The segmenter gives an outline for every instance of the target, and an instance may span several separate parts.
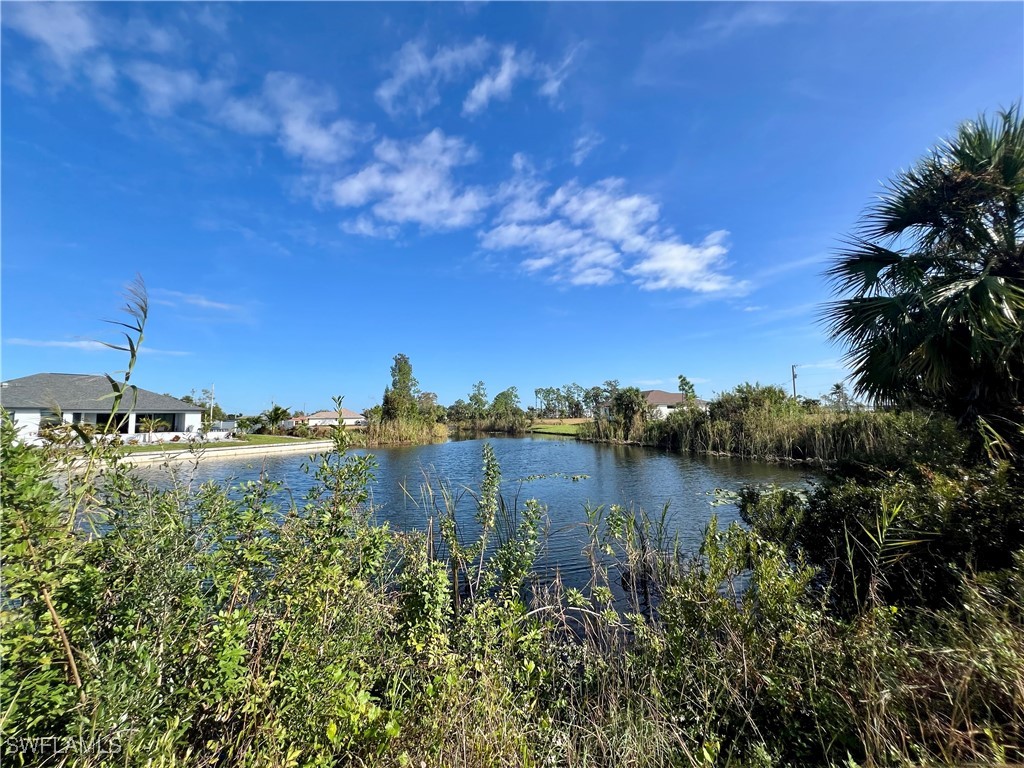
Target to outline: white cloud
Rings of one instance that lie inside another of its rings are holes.
[[[604,139],[601,135],[592,131],[590,131],[580,136],[576,139],[571,157],[573,164],[578,167],[583,163],[587,156],[595,149],[603,143]]]
[[[45,47],[52,60],[63,69],[69,69],[80,57],[99,45],[99,36],[92,15],[83,5],[76,3],[6,3],[3,9],[3,23]]]
[[[125,75],[137,85],[142,96],[147,111],[157,116],[164,117],[171,115],[180,107],[198,98],[202,87],[199,77],[194,71],[173,69],[147,61],[134,61],[125,66]]]
[[[263,93],[268,105],[276,112],[279,122],[279,141],[285,151],[308,162],[323,163],[335,163],[347,157],[352,153],[354,144],[361,138],[362,132],[352,121],[341,119],[330,120],[326,115],[336,109],[336,99],[331,89],[315,85],[296,75],[280,72],[272,72],[265,77]]]
[[[265,105],[257,98],[250,97],[242,98],[228,97],[222,101],[221,106],[215,111],[214,118],[227,127],[240,133],[255,135],[269,134],[276,129],[276,121],[267,111]]]
[[[660,206],[652,197],[628,192],[624,179],[608,178],[588,186],[570,180],[548,196],[546,186],[523,155],[513,158],[513,177],[501,185],[495,199],[502,207],[489,228],[479,233],[481,246],[489,251],[520,250],[529,254],[520,265],[531,274],[547,274],[555,281],[578,285],[605,285],[629,276],[644,290],[685,289],[707,294],[727,290],[745,292],[748,286],[725,274],[726,231],[713,232],[699,245],[684,244],[661,220]]]
[[[504,46],[501,51],[501,62],[478,80],[464,100],[463,107],[463,115],[474,115],[484,110],[493,99],[508,100],[516,80],[533,72],[533,59],[530,53],[517,53],[514,46]]]
[[[720,271],[724,257],[729,252],[726,245],[727,231],[719,230],[710,234],[699,244],[691,245],[674,239],[653,243],[646,250],[646,255],[626,272],[636,278],[635,283],[645,290],[687,289],[702,293],[713,293],[732,288],[745,291],[747,287],[745,283],[738,283]]]
[[[600,238],[614,243],[626,252],[639,251],[647,245],[651,227],[660,218],[659,206],[651,198],[641,195],[629,195],[624,192],[625,180],[612,178],[600,181],[589,187],[582,187],[576,182],[571,182],[558,190],[552,197],[552,203],[573,223],[587,228]]]
[[[194,15],[195,22],[212,32],[222,36],[227,34],[229,17],[227,7],[223,4],[208,4],[202,6],[199,12]]]
[[[116,89],[118,77],[118,72],[109,56],[102,54],[85,63],[85,73],[93,87],[102,95],[108,95]]]
[[[118,32],[116,36],[118,41],[123,47],[142,50],[158,54],[166,54],[183,47],[184,43],[176,30],[166,27],[159,27],[152,24],[142,16],[136,16],[129,20]]]
[[[195,294],[165,289],[154,289],[151,293],[155,295],[154,302],[170,306],[176,306],[180,304],[184,304],[205,309],[228,312],[238,312],[243,310],[243,306],[218,301],[199,294]]]
[[[392,117],[408,111],[420,116],[441,103],[440,87],[485,66],[497,53],[498,59],[488,71],[476,81],[463,101],[463,114],[468,116],[478,115],[493,101],[509,99],[517,81],[527,78],[542,81],[538,93],[553,101],[559,95],[562,84],[570,72],[572,62],[580,46],[572,49],[558,65],[539,63],[531,51],[517,51],[514,45],[497,46],[480,36],[468,44],[437,48],[431,53],[422,40],[409,41],[394,55],[389,67],[391,75],[379,85],[375,93],[378,104]]]
[[[545,65],[540,67],[539,75],[542,79],[542,83],[538,93],[554,102],[559,95],[563,83],[570,73],[572,63],[583,44],[574,47],[557,67],[553,67]]]
[[[511,179],[502,183],[499,187],[495,198],[503,206],[497,218],[499,223],[530,221],[545,217],[548,213],[547,206],[540,201],[540,195],[548,185],[538,178],[534,169],[525,155],[518,153],[513,157],[512,165],[515,172]]]
[[[348,220],[344,221],[340,224],[340,228],[346,233],[360,236],[387,239],[394,239],[399,233],[399,227],[392,225],[382,225],[374,222],[372,218],[365,214],[361,214],[353,220]]]
[[[465,45],[448,47],[439,47],[429,56],[422,41],[408,41],[394,57],[391,66],[392,75],[377,88],[375,95],[378,104],[390,115],[394,116],[404,111],[411,111],[421,115],[440,103],[439,87],[441,83],[450,81],[465,72],[482,66],[491,49],[491,45],[483,38],[478,38]]]
[[[10,338],[5,341],[11,345],[35,347],[40,348],[52,348],[71,349],[88,352],[109,351],[116,351],[109,345],[95,340],[37,340],[21,338]],[[146,354],[172,356],[188,356],[190,352],[158,349],[143,346],[139,348],[140,354]]]
[[[490,201],[484,190],[474,187],[463,187],[453,179],[452,169],[476,161],[476,150],[458,138],[446,137],[442,131],[436,129],[418,141],[404,142],[387,139],[380,141],[373,150],[377,160],[356,173],[336,181],[331,188],[333,201],[340,207],[360,207],[370,204],[373,215],[379,220],[396,224],[415,223],[430,229],[454,229],[474,224]]]

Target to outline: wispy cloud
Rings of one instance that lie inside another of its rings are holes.
[[[798,364],[798,369],[813,369],[836,370],[844,370],[848,367],[841,361],[836,359],[831,359],[812,363]]]
[[[649,196],[629,192],[624,179],[610,177],[589,186],[571,180],[550,194],[532,167],[521,154],[513,160],[513,177],[499,188],[497,202],[502,206],[490,228],[480,233],[482,247],[489,250],[524,250],[531,255],[521,263],[528,272],[549,274],[554,280],[575,285],[603,285],[629,278],[643,290],[685,289],[707,294],[730,290],[735,293],[745,292],[748,285],[725,274],[726,232],[713,232],[697,245],[685,244],[661,219],[660,205]]]
[[[817,266],[824,268],[827,262],[827,257],[822,255],[815,255],[773,264],[758,270],[754,277],[758,280],[770,278],[796,270]]]
[[[89,352],[106,352],[119,351],[101,342],[92,340],[39,340],[20,338],[8,338],[5,343],[12,345],[45,348],[53,348],[68,349]],[[170,356],[186,356],[192,353],[184,351],[164,350],[143,346],[139,348],[139,354]]]
[[[476,223],[489,202],[488,194],[481,188],[461,185],[453,178],[453,168],[474,162],[478,157],[475,148],[458,138],[446,136],[442,131],[436,129],[417,141],[403,142],[387,139],[380,141],[374,148],[375,160],[359,171],[332,183],[330,192],[333,202],[340,207],[358,208],[369,205],[373,216],[380,221],[395,224],[415,223],[432,230],[456,229]]]
[[[202,295],[165,289],[153,289],[150,293],[154,296],[153,301],[166,306],[179,306],[184,305],[222,312],[231,313],[239,313],[245,311],[243,306],[215,300]]]
[[[92,15],[85,6],[75,3],[10,3],[3,7],[3,23],[38,43],[46,50],[53,62],[66,71],[85,54],[99,46],[100,37]]]
[[[594,150],[603,143],[604,139],[601,135],[593,131],[587,131],[581,135],[576,139],[571,157],[572,162],[575,166],[579,167]]]
[[[393,239],[398,236],[399,230],[398,226],[380,224],[376,222],[369,216],[365,214],[361,214],[354,219],[343,221],[339,226],[345,233],[366,237],[385,239]]]
[[[483,38],[477,38],[468,44],[437,48],[429,54],[423,41],[411,41],[406,43],[393,58],[390,67],[392,75],[380,84],[375,93],[378,104],[392,117],[408,110],[420,116],[440,103],[440,85],[483,65],[492,48],[491,44]]]
[[[336,110],[337,104],[333,90],[312,83],[298,76],[280,72],[267,74],[264,85],[264,95],[268,104],[277,116],[280,128],[279,141],[285,152],[310,162],[333,163],[348,157],[357,141],[369,137],[368,132],[358,127],[354,122],[344,119],[332,119],[328,115]]]
[[[516,81],[533,70],[533,58],[531,54],[517,52],[514,46],[504,46],[500,52],[501,62],[477,81],[464,100],[463,115],[475,115],[483,111],[492,100],[509,100],[512,88]]]
[[[542,81],[538,93],[553,102],[559,97],[563,83],[571,72],[576,57],[585,46],[581,43],[570,49],[559,65],[555,66],[540,64],[538,74]]]
[[[637,379],[632,383],[642,386],[650,386],[652,387],[666,383],[661,379]]]
[[[783,5],[767,2],[707,4],[711,11],[703,21],[684,31],[674,29],[648,45],[645,49],[634,78],[639,84],[655,85],[670,81],[678,75],[681,59],[688,54],[718,47],[757,30],[778,26],[786,21],[787,13]]]
[[[211,74],[139,56],[151,54],[156,56],[172,54],[184,46],[181,33],[169,26],[157,26],[139,14],[122,23],[85,5],[74,3],[18,3],[4,8],[4,24],[37,44],[59,85],[75,82],[91,89],[101,101],[113,108],[136,92],[145,112],[160,119],[186,115],[241,134],[275,136],[284,153],[308,164],[334,164],[348,158],[358,143],[372,139],[372,129],[338,115],[337,97],[331,88],[287,72],[268,72],[260,89],[239,89],[230,76],[230,67],[215,67]],[[227,22],[207,5],[195,16],[195,23],[215,31]],[[47,76],[29,68],[20,81],[29,88],[34,78]],[[132,86],[126,92],[122,84]]]

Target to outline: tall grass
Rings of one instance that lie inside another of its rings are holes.
[[[897,412],[876,411],[842,412],[823,410],[809,412],[796,408],[761,408],[745,409],[722,416],[696,409],[674,411],[664,420],[648,420],[641,430],[631,435],[631,442],[698,454],[725,455],[768,461],[790,461],[827,464],[849,461],[863,461],[888,466],[917,461],[949,463],[963,457],[965,444],[951,420],[940,415],[917,411]],[[625,441],[617,424],[600,419],[581,427],[579,434],[582,439]]]
[[[448,430],[446,425],[437,422],[415,419],[398,419],[394,420],[371,420],[365,432],[365,445],[372,446],[379,446],[444,442],[448,437]]]

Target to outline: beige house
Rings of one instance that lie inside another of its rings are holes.
[[[309,427],[328,426],[334,426],[338,424],[339,416],[339,411],[319,411],[315,413],[291,418],[281,424],[287,430],[303,424]],[[340,414],[344,426],[362,426],[366,424],[366,419],[364,415],[342,407]]]

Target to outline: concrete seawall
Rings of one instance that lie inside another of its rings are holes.
[[[124,458],[124,462],[141,465],[161,464],[167,462],[191,462],[197,459],[204,461],[215,459],[248,457],[252,458],[282,454],[315,454],[333,450],[334,444],[331,440],[299,442],[293,444],[279,444],[208,447],[197,452],[186,449],[179,450],[133,453]]]

